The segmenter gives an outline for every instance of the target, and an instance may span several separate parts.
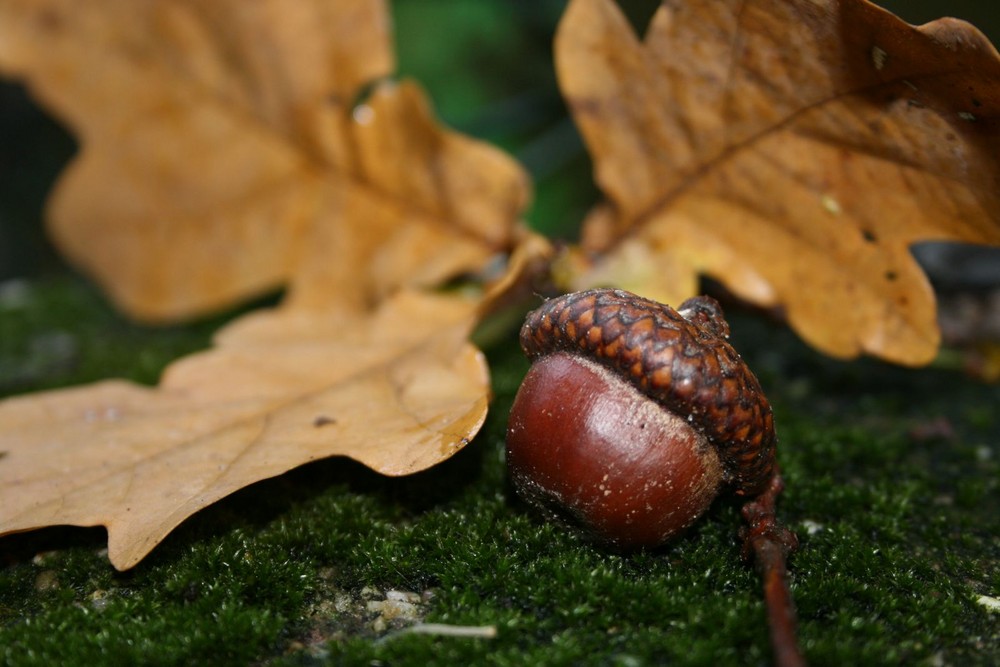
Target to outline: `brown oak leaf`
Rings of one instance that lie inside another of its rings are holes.
[[[54,525],[108,526],[110,560],[119,570],[133,566],[186,517],[238,489],[310,461],[333,455],[349,456],[384,474],[399,475],[421,470],[449,457],[476,433],[486,413],[489,390],[488,369],[479,351],[465,340],[474,321],[474,303],[404,291],[381,305],[369,318],[342,317],[313,310],[287,310],[249,316],[219,333],[218,348],[180,360],[168,368],[157,389],[114,380],[77,388],[24,396],[0,403],[0,534]]]
[[[73,0],[0,0],[0,74],[18,78],[80,139],[81,152],[57,184],[46,211],[51,236],[65,255],[97,280],[121,308],[136,318],[158,321],[189,317],[289,283],[297,299],[368,307],[404,284],[428,284],[479,268],[513,243],[512,225],[528,199],[527,179],[518,166],[497,151],[439,127],[414,83],[380,85],[361,106],[355,103],[365,84],[390,74],[393,65],[387,8],[382,0],[305,0],[301,2],[222,0],[218,2],[112,0],[81,5]]]
[[[661,6],[640,42],[612,0],[571,0],[557,35],[556,52],[559,81],[595,162],[596,180],[609,199],[587,218],[581,244],[585,261],[568,263],[573,288],[612,283],[673,304],[695,293],[699,273],[718,279],[740,297],[766,307],[782,307],[790,323],[808,342],[830,355],[847,358],[865,352],[903,364],[924,364],[934,356],[939,342],[932,288],[908,249],[915,241],[948,239],[1000,245],[1000,57],[985,37],[971,25],[949,18],[915,28],[865,0],[671,0]]]
[[[61,0],[0,0],[0,72],[19,77],[81,137],[82,152],[63,177],[49,205],[50,228],[61,249],[95,277],[129,315],[154,321],[188,317],[286,283],[290,291],[279,308],[243,316],[217,334],[213,349],[174,362],[154,389],[116,380],[0,401],[0,535],[56,524],[108,527],[110,560],[119,570],[133,566],[187,516],[240,488],[318,458],[346,455],[386,475],[412,474],[448,458],[474,436],[485,418],[490,391],[487,365],[468,337],[473,327],[511,294],[548,253],[548,244],[517,223],[528,196],[527,177],[500,151],[439,127],[415,84],[381,83],[356,105],[360,86],[391,66],[384,3],[371,0],[276,2],[113,1],[83,4]],[[468,279],[468,289],[439,289],[456,276]]]

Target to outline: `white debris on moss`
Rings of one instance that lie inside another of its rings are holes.
[[[979,595],[976,600],[977,603],[985,607],[990,611],[995,612],[1000,612],[1000,598],[998,598],[986,595]]]
[[[372,627],[375,632],[382,633],[387,629],[389,621],[397,621],[416,622],[422,618],[421,599],[420,594],[406,591],[388,590],[385,594],[385,598],[381,600],[369,600],[366,604],[367,611],[379,614],[372,622]]]

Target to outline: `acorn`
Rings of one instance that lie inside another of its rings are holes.
[[[547,515],[573,525],[591,539],[625,551],[660,546],[692,525],[724,489],[751,499],[764,491],[775,474],[775,436],[772,412],[757,379],[728,342],[729,329],[718,303],[709,297],[694,297],[676,309],[622,290],[594,289],[553,298],[528,315],[520,335],[521,347],[533,362],[513,402],[507,434],[507,464],[517,492]]]

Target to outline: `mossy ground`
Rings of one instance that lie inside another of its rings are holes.
[[[626,556],[602,552],[535,518],[510,493],[502,461],[506,411],[527,364],[510,341],[488,350],[497,394],[485,429],[468,448],[435,469],[407,478],[385,479],[347,460],[326,460],[247,488],[188,520],[135,569],[117,574],[108,563],[102,529],[55,528],[0,538],[0,662],[7,664],[495,664],[526,665],[605,664],[763,665],[771,660],[759,580],[740,560],[737,505],[722,500],[688,536],[664,551]],[[1000,597],[1000,392],[949,371],[896,369],[874,362],[841,363],[819,357],[784,330],[755,317],[735,316],[735,338],[774,402],[781,439],[780,457],[788,487],[779,511],[803,541],[791,564],[802,644],[812,664],[997,664],[1000,660],[1000,614],[977,602],[980,596]],[[161,367],[179,354],[203,347],[220,320],[182,329],[148,330],[123,322],[90,288],[69,279],[7,286],[0,299],[0,373],[10,393],[121,376],[152,383]],[[432,636],[399,632],[415,622],[497,627],[493,639]],[[414,593],[398,605],[383,602],[387,591]]]

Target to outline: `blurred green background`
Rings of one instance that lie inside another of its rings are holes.
[[[535,180],[535,201],[528,217],[536,227],[555,236],[571,238],[584,213],[597,196],[590,177],[590,166],[572,122],[568,119],[555,82],[551,54],[552,36],[566,0],[394,0],[393,4],[400,76],[417,78],[429,91],[441,117],[449,126],[503,146],[523,162]],[[42,232],[41,216],[46,193],[75,150],[74,140],[35,106],[17,83],[2,82],[0,90],[0,279],[65,270]],[[978,0],[894,0],[881,3],[911,23],[922,23],[945,14],[972,21],[996,42],[1000,34],[1000,4]],[[643,25],[659,3],[649,0],[625,0],[621,3],[636,25]]]

